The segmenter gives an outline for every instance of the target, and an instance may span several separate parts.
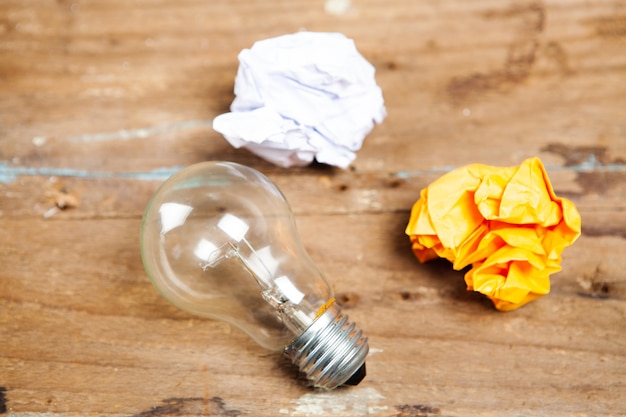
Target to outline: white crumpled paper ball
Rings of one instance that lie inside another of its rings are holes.
[[[237,148],[243,147],[274,164],[284,167],[308,165],[314,158],[319,162],[345,168],[353,161],[365,137],[386,115],[382,92],[375,80],[375,68],[359,54],[352,40],[339,33],[300,32],[256,42],[251,49],[243,49],[239,55],[240,64],[235,81],[235,98],[231,106],[231,112],[220,115],[213,120],[213,128],[224,135],[230,144]]]

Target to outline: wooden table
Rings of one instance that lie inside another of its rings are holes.
[[[2,0],[0,8],[0,414],[36,416],[161,416],[165,415],[294,416],[626,416],[626,4],[622,1],[385,1],[381,0],[323,1]],[[327,392],[313,391],[282,356],[263,350],[230,325],[182,313],[161,297],[148,280],[141,263],[138,239],[140,219],[148,199],[163,180],[184,166],[207,160],[230,160],[257,168],[275,181],[291,202],[306,249],[335,287],[338,300],[369,337],[368,376],[359,386]],[[466,291],[462,272],[454,272],[447,262],[417,263],[404,232],[410,209],[421,189],[448,170],[473,162],[510,166],[534,155],[543,159],[558,195],[574,200],[583,217],[583,236],[564,252],[563,271],[553,276],[551,294],[511,313],[496,312],[483,296]],[[243,150],[235,150],[210,126],[214,116],[229,110],[239,51],[258,40],[301,30],[341,32],[354,40],[360,52],[377,68],[376,78],[384,93],[389,117],[367,137],[353,165],[347,170],[318,165],[295,169],[280,169]]]

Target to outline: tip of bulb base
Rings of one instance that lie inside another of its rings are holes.
[[[299,368],[316,387],[330,390],[342,385],[358,385],[366,375],[365,359],[369,350],[367,339],[359,329],[342,314],[338,306],[332,305],[285,349],[285,353]]]
[[[364,362],[359,368],[343,385],[355,386],[357,385],[365,378],[366,374],[366,363]]]

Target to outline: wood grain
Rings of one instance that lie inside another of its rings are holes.
[[[322,1],[233,1],[3,0],[0,13],[0,414],[32,416],[186,416],[190,415],[269,416],[626,416],[626,68],[626,4],[621,1],[412,1],[352,0],[346,14],[330,15]],[[192,317],[171,306],[152,287],[142,267],[138,244],[139,222],[146,203],[160,183],[183,166],[215,158],[240,162],[263,171],[279,185],[292,205],[305,247],[334,285],[339,302],[371,339],[367,378],[358,386],[325,393],[310,389],[286,359],[254,345],[242,333],[224,323]],[[574,201],[583,216],[583,237],[564,252],[563,271],[553,276],[551,294],[512,313],[497,313],[482,296],[465,291],[462,272],[454,272],[446,262],[417,263],[404,232],[410,209],[421,189],[448,170],[473,162],[509,166],[538,155],[545,163],[557,193]],[[384,93],[388,116],[367,138],[354,164],[347,171],[316,164],[306,168],[280,169],[230,145],[211,129],[211,119],[229,108],[239,52],[257,40],[301,30],[339,31],[354,39],[360,52],[376,67],[376,78]]]

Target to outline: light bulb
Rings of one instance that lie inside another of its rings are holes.
[[[186,168],[173,175],[158,189],[147,206],[141,225],[141,250],[144,266],[151,280],[164,297],[181,309],[196,315],[225,321],[243,330],[260,345],[271,350],[283,351],[316,387],[331,389],[344,384],[357,385],[365,375],[365,361],[368,351],[367,339],[334,302],[333,290],[302,247],[289,205],[276,185],[258,171],[239,164],[227,162],[204,162]]]

